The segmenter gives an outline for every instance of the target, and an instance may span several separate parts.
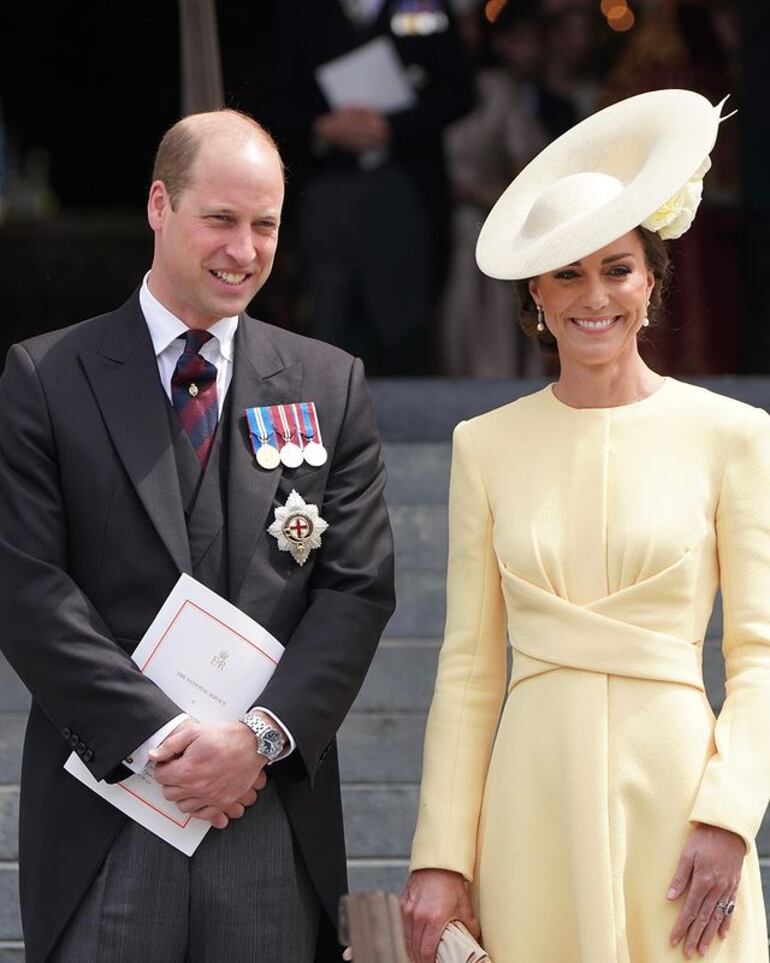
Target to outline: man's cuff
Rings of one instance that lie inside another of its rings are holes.
[[[171,732],[183,722],[191,718],[186,713],[182,713],[171,720],[138,747],[122,762],[135,773],[141,773],[147,766],[149,759],[149,752],[159,746]]]
[[[279,726],[281,730],[285,733],[288,741],[287,745],[279,756],[275,759],[268,763],[268,765],[286,758],[293,752],[296,747],[295,741],[291,733],[277,715],[261,706],[257,705],[252,708],[259,711]]]

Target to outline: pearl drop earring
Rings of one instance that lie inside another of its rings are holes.
[[[538,317],[536,328],[538,332],[542,333],[545,329],[545,325],[543,319],[544,316],[542,307],[538,304],[536,305],[537,313],[537,319]]]

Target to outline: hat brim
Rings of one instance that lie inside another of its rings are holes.
[[[481,230],[476,247],[477,264],[490,277],[510,280],[532,277],[576,261],[606,246],[640,225],[680,190],[708,156],[716,140],[720,112],[705,97],[688,90],[669,89],[645,93],[617,103],[585,119],[550,144],[522,170],[494,205]],[[564,178],[582,172],[607,174],[623,183],[619,194],[592,210],[566,219],[536,236],[527,236],[522,232],[533,206],[544,191]]]

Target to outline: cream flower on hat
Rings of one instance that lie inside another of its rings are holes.
[[[703,178],[712,165],[708,156],[696,172],[678,192],[648,218],[641,222],[641,226],[658,234],[663,240],[676,239],[680,237],[690,228],[702,198]]]

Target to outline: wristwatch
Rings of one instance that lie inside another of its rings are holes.
[[[277,759],[285,749],[285,740],[281,732],[268,722],[258,713],[253,710],[250,710],[238,720],[251,729],[256,738],[257,746],[257,753],[263,755],[271,762]]]

